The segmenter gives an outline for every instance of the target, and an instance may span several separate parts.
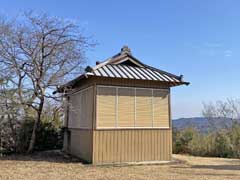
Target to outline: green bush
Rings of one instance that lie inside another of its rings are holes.
[[[34,148],[34,150],[41,151],[45,150],[60,149],[62,148],[63,138],[63,136],[62,131],[60,127],[56,127],[50,122],[41,122],[39,125],[36,135],[36,140]],[[30,140],[34,123],[34,120],[30,119],[27,119],[22,125],[19,132],[19,137],[18,141],[17,150],[19,153],[23,153],[27,150]]]
[[[197,156],[204,156],[219,157],[240,158],[240,126],[239,124],[235,124],[230,128],[221,130],[207,134],[202,134],[191,128],[186,129],[181,131],[174,129],[173,132],[173,153],[185,153]]]
[[[227,136],[227,133],[223,132],[222,133],[221,131],[216,133],[215,142],[215,155],[218,157],[233,157],[233,154],[231,148],[232,150],[231,146],[231,142],[229,136]]]
[[[60,149],[62,148],[63,138],[62,130],[54,127],[53,124],[48,122],[49,123],[41,123],[39,128],[37,132],[37,136],[36,141],[35,150],[41,151],[43,150]]]
[[[187,129],[186,130],[182,132],[178,131],[173,135],[174,139],[174,144],[173,148],[175,153],[190,153],[189,144],[192,140],[195,132],[194,131],[193,129],[189,128]]]

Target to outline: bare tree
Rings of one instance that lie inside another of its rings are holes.
[[[52,90],[67,79],[71,78],[73,74],[80,71],[85,61],[85,51],[93,44],[88,40],[90,39],[83,36],[78,26],[71,22],[47,15],[48,14],[35,14],[30,12],[12,20],[5,18],[0,19],[0,77],[3,77],[8,80],[8,86],[16,90],[16,102],[22,107],[22,112],[25,117],[30,109],[35,111],[35,121],[30,142],[28,149],[28,153],[32,153],[36,138],[36,131],[39,125],[44,105],[47,97],[56,101],[57,97],[52,95]]]
[[[215,103],[204,104],[203,111],[203,116],[207,118],[209,125],[210,129],[213,130],[215,129],[216,130],[219,124],[219,123],[225,128],[229,128],[229,124],[230,125],[237,122],[240,123],[240,99],[232,99],[230,98],[225,101],[218,101]]]

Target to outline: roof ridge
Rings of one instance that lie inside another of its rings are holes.
[[[115,55],[109,58],[108,58],[97,65],[93,67],[93,71],[94,70],[98,69],[107,64],[110,62],[112,61],[110,60],[114,60],[113,59],[118,57],[118,58],[122,56],[124,54],[119,53]]]

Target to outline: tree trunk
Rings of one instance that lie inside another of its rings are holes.
[[[44,100],[41,100],[37,114],[37,118],[35,119],[32,133],[29,145],[27,152],[29,154],[33,152],[36,139],[36,134],[39,124],[41,120],[41,117],[43,108]]]

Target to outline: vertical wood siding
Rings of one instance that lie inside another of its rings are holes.
[[[152,90],[150,89],[136,89],[136,127],[152,127],[153,115],[152,108],[153,110],[152,101]]]
[[[170,129],[118,129],[99,130],[83,129],[73,129],[75,128],[79,128],[72,124],[72,129],[70,128],[72,138],[70,140],[70,153],[94,164],[98,164],[120,162],[158,161],[171,160],[172,148],[172,132],[170,127]],[[97,104],[96,102],[97,98],[96,94],[97,85],[111,85],[119,87],[117,94],[122,94],[122,96],[118,98],[118,102],[121,108],[117,111],[123,111],[117,119],[117,123],[119,123],[119,127],[124,128],[128,126],[131,128],[132,124],[133,116],[132,110],[126,109],[124,105],[129,100],[132,108],[133,104],[133,100],[132,96],[133,92],[125,92],[119,88],[129,87],[136,88],[163,88],[169,91],[169,86],[170,85],[153,81],[137,81],[121,79],[88,78],[78,85],[74,92],[79,91],[92,86],[94,87],[93,94],[94,99],[90,100],[94,104],[87,104],[94,108],[89,111],[89,115],[92,114],[92,118],[91,122],[93,122],[91,128],[96,129],[96,122],[97,110],[96,112]],[[153,127],[157,127],[160,121],[153,122]],[[152,102],[156,102],[158,105],[160,99],[152,99]],[[170,120],[170,105],[168,108],[169,118]],[[153,113],[158,113],[156,108]],[[132,117],[129,120],[124,117],[128,117]],[[134,121],[136,115],[134,111]],[[153,96],[156,96],[153,92]],[[169,126],[171,127],[171,121]],[[168,98],[170,98],[169,94]]]
[[[153,127],[169,127],[170,125],[169,118],[170,120],[169,107],[169,93],[170,92],[166,91],[153,90],[153,113],[154,117],[153,122]]]
[[[71,128],[85,128],[90,129],[92,126],[93,112],[92,114],[93,108],[93,87],[89,87],[86,89],[84,89],[78,92],[71,95],[69,95],[69,112],[68,127]]]
[[[135,89],[133,88],[118,88],[118,113],[117,126],[120,127],[134,127],[135,121]]]
[[[92,162],[92,141],[93,143],[92,134],[92,130],[82,129],[70,129],[71,135],[70,149],[70,153],[75,156],[80,158],[88,162]]]
[[[172,133],[171,129],[136,129],[132,130],[122,129],[117,129],[119,130],[113,129],[115,130],[97,130],[93,131],[93,164],[115,163],[128,162],[153,161],[167,161],[171,160],[172,148]]]
[[[63,151],[69,153],[68,150],[69,150],[68,147],[69,149],[68,142],[68,131],[66,130],[64,130],[63,135]]]
[[[97,100],[98,104],[97,109],[97,116],[98,120],[97,123],[97,127],[115,127],[116,125],[116,88],[106,87],[102,87],[97,89]]]

